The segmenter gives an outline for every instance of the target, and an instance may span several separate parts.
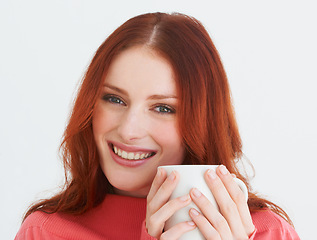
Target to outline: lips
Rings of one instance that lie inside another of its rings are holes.
[[[133,160],[145,159],[150,157],[154,155],[156,153],[154,152],[135,152],[128,152],[121,149],[116,146],[113,145],[113,152],[118,156],[124,159]]]
[[[136,166],[141,165],[151,158],[153,156],[156,154],[156,151],[148,149],[138,147],[130,146],[126,146],[120,143],[116,143],[112,142],[113,143],[109,143],[109,147],[111,150],[111,156],[112,154],[114,160],[121,165],[130,166]]]

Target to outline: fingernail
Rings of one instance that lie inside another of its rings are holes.
[[[174,171],[172,171],[168,178],[169,180],[174,181],[176,176]]]
[[[191,226],[196,226],[196,224],[192,221],[187,221],[187,225],[188,224]]]
[[[197,198],[201,197],[202,193],[196,188],[194,188],[193,191],[193,195]]]
[[[223,165],[222,165],[219,167],[221,174],[226,175],[228,172],[227,168]]]
[[[184,202],[185,202],[190,198],[188,194],[187,195],[180,197],[180,200]]]
[[[161,169],[159,167],[157,170],[157,176],[160,176],[161,174]]]
[[[196,209],[192,208],[190,211],[191,214],[195,216],[198,216],[199,214],[199,213]]]
[[[217,177],[215,172],[211,169],[209,171],[208,169],[208,174],[209,178],[213,180],[217,178],[215,177]]]

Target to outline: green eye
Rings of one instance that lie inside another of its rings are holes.
[[[158,105],[160,106],[156,106],[154,109],[154,111],[155,111],[161,114],[171,114],[175,113],[175,109],[169,106],[165,105]]]
[[[102,97],[103,100],[113,104],[125,105],[124,101],[120,98],[116,96],[112,95],[106,95]]]

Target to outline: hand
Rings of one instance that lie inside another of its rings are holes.
[[[167,177],[166,171],[163,169],[158,169],[157,175],[155,177],[152,184],[151,188],[147,197],[146,226],[148,233],[152,236],[158,239],[177,239],[183,234],[196,228],[196,225],[192,221],[179,223],[163,233],[163,229],[166,221],[178,210],[188,205],[191,201],[189,194],[169,201],[170,196],[173,191],[178,183],[179,177],[178,173],[174,171]]]
[[[190,209],[190,216],[206,239],[211,239],[215,240],[222,239],[249,239],[249,237],[255,230],[246,200],[244,195],[237,183],[234,180],[232,175],[228,171],[225,166],[221,165],[215,171],[211,170],[206,171],[205,176],[205,180],[214,196],[219,207],[220,213],[210,202],[205,196],[196,189],[191,190],[190,195],[193,201],[201,211],[201,213],[194,209]]]

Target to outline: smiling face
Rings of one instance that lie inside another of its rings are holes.
[[[93,119],[93,131],[95,140],[100,158],[100,165],[105,175],[118,194],[140,197],[147,195],[159,165],[174,165],[183,163],[184,149],[177,125],[176,115],[178,102],[175,81],[173,77],[173,71],[169,63],[153,51],[145,47],[134,47],[121,52],[112,62],[104,82],[102,94],[97,104]]]

